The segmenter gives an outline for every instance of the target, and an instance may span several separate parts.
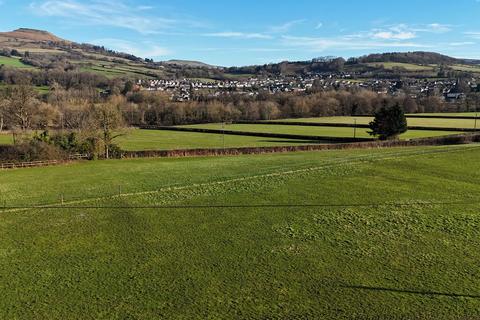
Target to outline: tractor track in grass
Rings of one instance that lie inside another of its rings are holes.
[[[153,190],[125,193],[99,197],[74,200],[54,203],[25,206],[0,207],[0,211],[4,213],[22,212],[34,209],[53,209],[62,208],[66,209],[70,208],[91,202],[96,202],[114,199],[122,199],[137,196],[153,195],[165,192],[171,192],[213,186],[218,186],[258,179],[272,178],[314,172],[326,169],[334,168],[343,165],[349,165],[356,166],[363,163],[402,159],[419,156],[434,155],[457,152],[468,151],[478,149],[480,145],[470,146],[453,147],[430,150],[393,152],[378,154],[363,155],[348,157],[342,157],[324,161],[322,165],[304,168],[279,171],[239,177],[202,183],[195,183],[187,185],[175,186],[168,186]],[[182,206],[169,206],[172,208]],[[82,208],[88,208],[87,205]]]

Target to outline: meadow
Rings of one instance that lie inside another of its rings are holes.
[[[480,237],[479,195],[480,191],[479,145],[292,153],[254,156],[200,158],[119,160],[77,163],[66,166],[5,171],[0,174],[0,196],[7,199],[7,205],[60,204],[59,194],[64,193],[64,206],[54,209],[2,209],[0,226],[0,318],[9,319],[213,318],[408,319],[472,319],[480,316],[480,297],[478,269]],[[176,206],[191,207],[163,208],[139,208],[143,206]],[[116,186],[122,186],[116,197]],[[98,206],[89,209],[77,206]]]
[[[13,144],[13,138],[11,134],[0,134],[0,145],[4,144]]]
[[[125,135],[118,138],[114,141],[124,150],[130,151],[153,150],[199,149],[206,148],[240,147],[256,147],[283,146],[307,144],[315,144],[315,141],[293,140],[286,139],[240,136],[212,134],[183,132],[171,131],[131,129],[127,131]]]
[[[27,69],[33,69],[33,67],[23,63],[24,62],[21,62],[19,58],[14,57],[10,57],[0,56],[0,65],[3,65],[11,67]]]
[[[407,118],[407,122],[409,126],[437,127],[448,128],[465,128],[472,129],[475,125],[475,119],[455,119],[454,115],[461,116],[463,114],[441,114],[447,116],[452,115],[452,119],[434,118]],[[373,121],[373,117],[338,116],[340,117],[325,117],[305,118],[277,120],[279,121],[292,122],[319,123],[328,123],[351,124],[357,123],[358,124],[368,124]],[[480,121],[477,119],[477,127],[480,128]],[[464,116],[470,116],[467,112]],[[430,114],[421,114],[424,115],[432,115]]]
[[[396,68],[401,68],[406,70],[415,72],[418,71],[433,71],[436,66],[436,65],[432,66],[415,64],[407,63],[392,62],[388,62],[380,63],[375,62],[373,63],[366,63],[366,65],[377,68],[382,67],[388,70],[392,70]]]
[[[251,132],[256,132],[280,134],[287,134],[298,135],[315,136],[338,137],[354,137],[354,129],[346,127],[321,127],[303,126],[255,124],[228,124],[224,126],[225,130]],[[412,130],[408,130],[405,134],[401,135],[401,139],[408,139],[430,137],[447,135],[452,134],[452,132],[444,131],[434,131]],[[197,125],[180,126],[180,127],[211,129],[222,130],[222,124],[201,124]],[[356,131],[356,137],[367,138],[374,138],[367,133],[371,129],[363,128],[358,128]]]

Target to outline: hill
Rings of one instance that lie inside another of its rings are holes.
[[[3,40],[11,41],[14,40],[26,40],[34,42],[62,42],[66,43],[71,42],[60,38],[47,31],[33,29],[25,28],[21,28],[10,32],[0,32],[0,41]]]
[[[166,65],[183,66],[190,67],[215,68],[219,68],[216,66],[210,65],[199,61],[179,60],[171,60],[167,61],[165,61],[162,63]]]
[[[11,68],[28,66],[34,68],[46,70],[54,69],[75,70],[86,73],[96,74],[108,78],[128,78],[139,79],[157,78],[166,79],[179,78],[214,79],[218,80],[246,78],[250,77],[293,76],[323,73],[345,73],[354,74],[362,78],[419,77],[436,77],[450,73],[451,77],[456,78],[458,73],[480,73],[479,60],[458,59],[432,52],[400,52],[372,54],[356,58],[345,59],[332,57],[318,58],[307,61],[287,61],[271,64],[226,68],[210,65],[199,61],[181,60],[176,59],[162,62],[156,62],[127,53],[114,51],[102,46],[73,42],[57,36],[47,31],[23,28],[12,31],[0,33],[0,55],[10,59],[3,63]]]
[[[396,52],[388,53],[372,54],[358,58],[359,59],[353,59],[360,63],[385,62],[407,63],[412,64],[456,64],[465,63],[466,61],[461,59],[453,58],[448,56],[433,52],[426,52],[420,51],[418,52]]]

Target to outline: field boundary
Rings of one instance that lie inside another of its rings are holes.
[[[468,134],[453,135],[438,137],[407,140],[375,141],[352,143],[324,144],[295,146],[263,147],[224,148],[210,149],[194,149],[172,150],[155,150],[133,151],[126,151],[122,152],[122,158],[138,158],[161,157],[184,157],[207,156],[215,156],[238,155],[255,154],[276,153],[299,152],[334,150],[357,149],[369,149],[382,148],[403,147],[426,146],[456,145],[461,144],[467,144],[476,142],[480,142],[480,133]]]
[[[344,143],[359,142],[372,141],[375,139],[369,138],[358,138],[340,137],[318,136],[303,135],[283,134],[256,132],[235,131],[229,130],[214,129],[192,128],[181,127],[165,126],[139,126],[139,129],[148,130],[178,131],[185,132],[209,133],[214,134],[236,135],[241,136],[266,137],[273,138],[279,138],[297,140],[311,140],[328,143]]]
[[[258,179],[280,177],[319,171],[324,169],[333,168],[347,164],[355,166],[366,162],[405,159],[409,157],[449,153],[459,151],[458,147],[453,149],[440,149],[415,151],[411,150],[404,152],[387,152],[379,155],[371,154],[328,160],[320,165],[304,168],[297,168],[281,171],[274,171],[247,176],[229,178],[204,182],[182,185],[163,186],[157,189],[122,193],[113,193],[109,195],[104,195],[99,197],[75,199],[60,202],[39,204],[28,206],[17,205],[7,206],[5,202],[3,208],[0,205],[0,212],[21,212],[30,209],[40,209],[73,208],[89,202],[103,201],[111,199],[118,199],[136,196],[152,195],[167,192],[171,192],[211,186],[226,185],[234,183],[254,180]],[[461,150],[470,150],[473,146],[468,148],[461,148]]]
[[[238,124],[250,124],[273,125],[301,126],[320,127],[329,127],[352,128],[356,128],[367,129],[371,127],[367,124],[360,124],[336,123],[319,123],[301,122],[273,121],[235,121],[231,123]],[[480,129],[468,128],[442,127],[411,126],[407,126],[409,130],[434,131],[459,132],[475,132],[480,131]]]

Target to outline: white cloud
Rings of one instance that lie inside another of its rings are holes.
[[[109,49],[121,52],[132,54],[139,57],[147,58],[160,57],[170,55],[174,53],[168,49],[161,47],[157,45],[146,42],[138,43],[134,43],[126,40],[110,38],[105,39],[100,39],[92,40],[91,43],[96,45],[103,46]]]
[[[145,14],[152,7],[141,6],[131,7],[119,1],[109,0],[78,1],[74,0],[49,0],[38,3],[35,2],[30,4],[30,9],[36,14],[42,16],[67,18],[73,22],[85,25],[99,25],[110,26],[134,30],[143,34],[155,34],[176,27],[181,24],[189,24],[189,21],[184,21],[159,17],[152,17]]]
[[[295,20],[289,21],[281,25],[275,26],[271,26],[268,30],[268,32],[273,33],[285,33],[287,32],[296,25],[303,23],[307,20],[303,19],[297,19],[299,20]]]
[[[467,46],[474,45],[477,43],[469,41],[464,41],[466,42],[452,42],[447,44],[450,46]]]
[[[476,39],[480,39],[480,32],[468,31],[470,32],[465,32],[463,33],[471,38]]]
[[[396,41],[379,41],[362,38],[343,37],[333,38],[322,38],[302,37],[282,36],[282,41],[285,46],[301,48],[313,52],[323,52],[327,50],[360,50],[394,48],[425,48],[430,47],[425,45],[412,42]]]
[[[426,29],[427,31],[425,32],[441,33],[445,33],[451,31],[452,29],[450,25],[435,23],[431,23],[433,24],[428,24]]]
[[[416,34],[412,32],[404,31],[397,32],[387,31],[382,31],[373,34],[373,38],[377,39],[394,40],[406,40],[416,38]]]
[[[323,27],[323,23],[321,22],[320,22],[316,25],[315,29],[317,30],[322,28]]]
[[[234,32],[218,32],[216,33],[211,33],[203,34],[203,36],[212,37],[228,38],[249,39],[272,39],[272,36],[266,34],[258,33],[254,33]]]

